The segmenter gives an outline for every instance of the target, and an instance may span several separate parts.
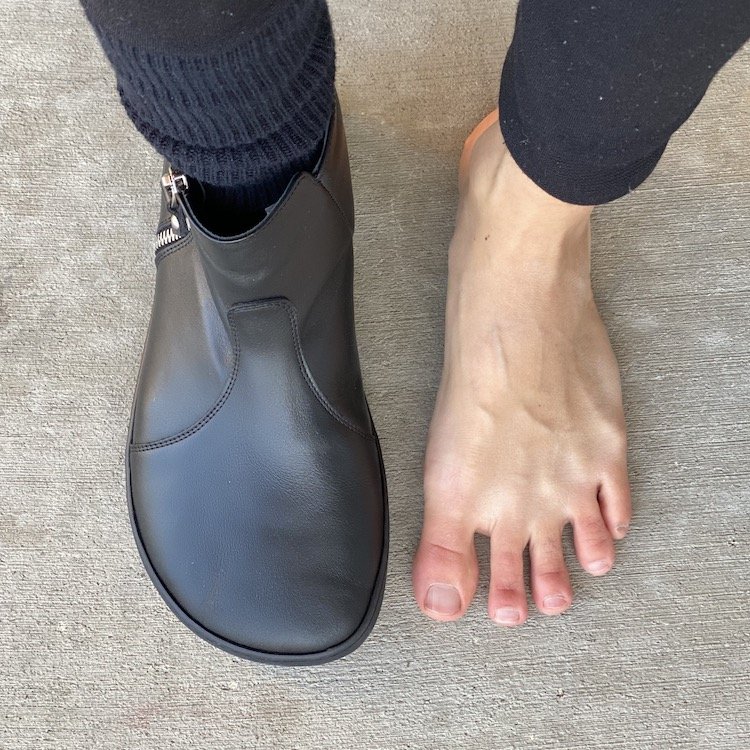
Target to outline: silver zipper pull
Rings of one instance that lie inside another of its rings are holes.
[[[172,214],[171,223],[173,231],[181,237],[189,231],[190,227],[189,222],[179,197],[188,191],[188,183],[187,176],[180,172],[174,169],[170,166],[167,172],[162,176],[161,181],[162,189],[169,209]]]
[[[187,177],[182,173],[174,169],[170,166],[166,174],[161,177],[161,183],[169,208],[172,210],[177,207],[178,197],[181,194],[187,192],[188,188],[188,184]]]

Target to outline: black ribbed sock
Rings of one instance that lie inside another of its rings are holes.
[[[249,217],[275,202],[296,172],[314,167],[334,105],[335,50],[326,0],[165,0],[156,4],[151,0],[82,0],[85,11],[116,73],[119,94],[128,115],[147,140],[178,169],[204,185],[206,207],[210,205],[214,231],[233,234]]]

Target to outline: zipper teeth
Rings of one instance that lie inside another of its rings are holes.
[[[182,238],[172,229],[171,225],[157,231],[156,238],[156,244],[155,249],[158,250],[167,245],[177,241]]]
[[[155,246],[155,252],[159,255],[164,248],[188,236],[191,229],[190,222],[179,204],[179,196],[188,189],[187,178],[182,173],[174,171],[170,165],[167,173],[162,175],[161,184],[163,192],[163,197],[167,202],[171,216],[169,223],[162,222],[157,228]],[[181,216],[184,221],[179,221]],[[179,233],[184,229],[184,234]]]

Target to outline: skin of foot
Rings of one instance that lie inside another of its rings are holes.
[[[520,170],[505,147],[495,111],[479,124],[466,141],[459,166],[459,201],[455,230],[450,246],[443,373],[428,436],[424,478],[425,500],[424,525],[413,568],[414,596],[423,613],[438,621],[460,619],[474,597],[478,576],[474,533],[490,536],[491,562],[488,614],[499,626],[518,626],[528,618],[528,609],[524,578],[524,549],[529,548],[531,593],[537,609],[548,616],[563,613],[572,603],[573,595],[562,547],[563,527],[572,524],[576,554],[583,569],[595,577],[607,573],[614,565],[614,541],[626,535],[632,514],[626,462],[626,435],[618,367],[592,293],[590,278],[590,207],[567,204],[545,193]]]

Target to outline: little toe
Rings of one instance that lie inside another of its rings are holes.
[[[630,486],[627,474],[627,469],[623,467],[623,469],[614,473],[603,480],[599,490],[599,503],[602,515],[613,538],[621,539],[629,532],[632,510]]]
[[[499,625],[512,627],[521,624],[527,619],[528,611],[524,580],[523,551],[527,540],[499,526],[492,534],[491,543],[491,566],[490,589],[488,600],[488,612],[491,619]]]
[[[582,567],[591,574],[597,576],[603,575],[611,569],[614,563],[614,545],[612,537],[597,506],[593,505],[572,519],[576,553]]]
[[[426,509],[422,537],[413,564],[413,592],[420,609],[430,618],[441,621],[448,621],[460,618],[465,612],[475,593],[478,576],[478,567],[473,538],[473,530],[461,521]]]
[[[572,590],[563,552],[560,527],[533,533],[530,542],[531,584],[534,601],[540,612],[549,615],[561,614],[572,604]]]

